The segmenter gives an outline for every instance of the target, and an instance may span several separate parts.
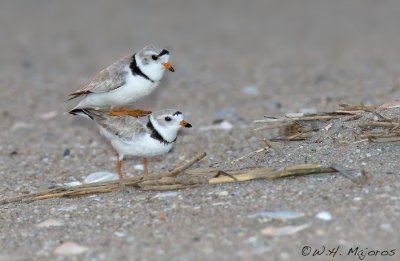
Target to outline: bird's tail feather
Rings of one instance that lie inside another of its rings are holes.
[[[94,116],[92,110],[88,109],[84,109],[78,108],[76,109],[72,109],[72,110],[68,112],[73,115],[78,115],[89,118],[89,119],[94,120]]]

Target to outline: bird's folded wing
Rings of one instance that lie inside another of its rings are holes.
[[[126,141],[130,141],[135,139],[139,136],[145,135],[148,131],[146,127],[144,119],[139,119],[129,116],[124,116],[118,117],[110,116],[96,121],[97,123],[111,133],[118,137],[122,140]]]
[[[72,99],[84,94],[93,93],[97,93],[108,92],[117,89],[125,84],[125,77],[127,72],[124,70],[126,65],[128,65],[133,56],[127,56],[119,61],[114,63],[108,67],[102,70],[92,79],[90,83],[75,91],[70,94],[71,98]]]

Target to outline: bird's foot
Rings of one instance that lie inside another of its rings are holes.
[[[127,109],[124,107],[122,107],[117,110],[110,109],[110,116],[130,116],[138,118],[141,117],[146,116],[152,113],[151,111],[142,110],[138,109]]]

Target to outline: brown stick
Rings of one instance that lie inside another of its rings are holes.
[[[111,181],[109,182],[101,182],[97,183],[89,184],[73,187],[61,187],[36,193],[29,194],[6,199],[0,200],[0,205],[16,202],[28,202],[36,200],[40,200],[52,198],[66,197],[70,197],[84,195],[89,194],[108,193],[117,190],[120,181]],[[201,153],[183,165],[176,168],[169,172],[164,173],[157,175],[149,176],[151,175],[142,175],[140,176],[122,180],[123,184],[127,186],[138,186],[139,183],[148,180],[157,180],[166,177],[175,177],[205,157],[207,153]]]

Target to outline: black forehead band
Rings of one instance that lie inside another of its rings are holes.
[[[160,56],[167,55],[165,54],[169,55],[169,51],[168,51],[165,49],[163,49],[159,55]]]
[[[174,113],[173,116],[179,115],[182,114],[180,111],[178,111]]]

